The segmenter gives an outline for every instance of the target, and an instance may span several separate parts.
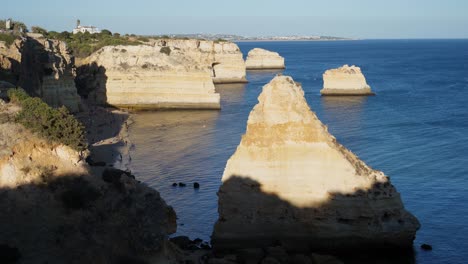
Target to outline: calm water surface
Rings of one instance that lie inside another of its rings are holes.
[[[422,226],[415,241],[416,261],[420,263],[467,263],[468,255],[468,48],[468,40],[370,40],[365,41],[313,42],[243,42],[238,44],[244,54],[255,46],[279,52],[286,60],[287,69],[283,73],[302,83],[308,103],[337,139],[372,167],[385,172],[402,195],[406,208],[418,217]],[[132,169],[138,178],[158,190],[167,202],[175,208],[179,219],[178,233],[209,240],[213,225],[217,218],[217,192],[226,161],[234,152],[245,130],[248,114],[254,105],[263,85],[270,81],[277,72],[254,72],[248,72],[249,84],[219,85],[216,90],[221,94],[222,111],[172,111],[139,113],[135,115],[135,123],[131,128],[131,138],[135,146],[132,152]],[[355,64],[361,67],[369,83],[378,96],[371,97],[321,98],[319,92],[322,86],[322,74],[326,69],[338,67],[344,64]],[[435,249],[430,252],[423,252],[418,248],[421,243],[430,243]],[[186,188],[172,187],[172,182],[187,182]],[[196,191],[190,186],[194,182],[199,182],[202,187]]]

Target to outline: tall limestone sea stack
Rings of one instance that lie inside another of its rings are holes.
[[[360,68],[361,67],[345,65],[339,68],[327,70],[323,75],[324,86],[320,93],[323,95],[374,95],[363,74]]]
[[[166,39],[135,46],[125,46],[105,47],[99,50],[84,60],[79,68],[77,82],[80,94],[98,103],[109,104],[120,107],[137,108],[195,108],[216,109],[220,108],[220,96],[215,91],[214,83],[235,82],[245,82],[245,64],[239,49],[234,43],[193,40],[176,40]]]
[[[399,193],[384,174],[369,167],[355,155],[337,142],[307,105],[302,87],[289,76],[278,76],[265,86],[248,118],[247,129],[236,151],[228,161],[222,179],[223,183],[219,190],[219,217],[212,236],[212,244],[215,250],[221,250],[268,246],[280,244],[288,249],[297,250],[338,250],[411,247],[416,232],[420,226],[418,220],[404,209]]]
[[[255,48],[250,50],[246,59],[246,66],[247,70],[258,70],[279,69],[284,69],[285,67],[284,58],[280,56],[277,52],[274,52],[259,48]]]

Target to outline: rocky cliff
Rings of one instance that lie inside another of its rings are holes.
[[[168,235],[176,231],[175,214],[156,191],[138,182],[130,173],[111,168],[99,167],[91,167],[84,162],[84,155],[66,146],[49,142],[32,133],[20,125],[13,122],[18,107],[10,104],[3,104],[0,99],[0,154],[0,240],[1,259],[7,263],[141,263],[141,257],[161,252]]]
[[[246,66],[247,70],[252,70],[273,69],[284,69],[285,67],[284,58],[280,56],[277,52],[273,52],[263,49],[259,48],[255,48],[249,51],[248,55],[246,59]]]
[[[74,57],[69,53],[65,42],[47,39],[38,34],[33,34],[29,36],[15,41],[12,45],[8,46],[3,42],[0,42],[0,78],[24,89],[32,95],[40,97],[50,105],[56,107],[64,105],[72,112],[78,112],[80,105],[80,97],[78,96],[74,81],[75,75]]]
[[[361,67],[345,65],[339,68],[327,70],[323,75],[324,86],[322,90],[320,91],[322,95],[374,95],[370,87],[366,82],[366,80],[360,68]]]
[[[228,161],[222,179],[223,183],[219,190],[219,218],[215,226],[212,238],[212,244],[217,250],[268,246],[280,244],[289,249],[298,250],[341,250],[400,247],[411,247],[419,222],[415,217],[405,210],[398,192],[384,173],[372,169],[351,152],[337,142],[308,106],[301,86],[288,76],[277,76],[269,84],[265,85],[256,105],[249,115],[246,132],[235,152]]]
[[[160,40],[149,43],[149,45],[105,47],[91,55],[83,61],[83,65],[79,68],[77,82],[80,94],[98,103],[106,103],[120,107],[139,108],[200,108],[215,109],[220,108],[220,97],[215,91],[214,83],[233,82],[240,82],[245,81],[245,66],[239,48],[234,43],[217,43],[210,41],[188,40]]]

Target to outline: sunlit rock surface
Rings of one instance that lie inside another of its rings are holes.
[[[246,68],[249,70],[275,69],[284,69],[285,67],[284,58],[280,56],[277,52],[274,52],[259,48],[255,48],[250,50],[246,59]]]
[[[212,241],[214,248],[220,250],[273,245],[279,243],[288,248],[303,250],[311,249],[338,250],[371,247],[410,247],[419,226],[418,220],[405,210],[399,194],[384,174],[369,167],[350,151],[338,143],[307,105],[302,87],[289,76],[278,76],[265,86],[248,118],[247,129],[236,151],[228,161],[222,179],[223,183],[219,190],[219,218],[215,226]]]
[[[320,91],[322,95],[374,95],[363,74],[360,68],[361,67],[345,65],[339,68],[327,70],[323,75],[323,79],[324,85],[323,89]]]
[[[79,68],[77,82],[80,90],[80,94],[99,103],[106,103],[120,107],[141,108],[200,108],[215,109],[220,108],[220,96],[215,91],[214,83],[245,82],[245,65],[240,51],[236,44],[227,42],[216,43],[211,41],[166,39],[151,42],[146,45],[105,47],[88,57]]]

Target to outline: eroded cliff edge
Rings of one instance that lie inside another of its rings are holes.
[[[148,255],[162,254],[168,235],[176,231],[176,217],[173,209],[166,204],[157,191],[139,182],[128,172],[102,166],[89,166],[85,161],[86,151],[80,152],[62,144],[46,140],[15,122],[15,117],[20,109],[16,104],[6,104],[0,100],[0,211],[0,248],[3,260],[17,261],[24,263],[139,263]]]
[[[78,70],[78,75],[76,82],[81,95],[99,104],[108,104],[120,107],[155,109],[162,108],[196,108],[215,109],[220,108],[220,97],[215,91],[214,83],[245,82],[245,65],[240,50],[234,43],[193,40],[179,40],[167,39],[165,40],[154,40],[145,45],[105,47],[99,50],[84,60]]]
[[[249,115],[246,132],[235,152],[228,161],[222,179],[223,183],[218,192],[219,200],[218,204],[219,216],[212,237],[212,244],[215,250],[220,250],[256,247],[266,247],[279,244],[290,250],[301,251],[317,250],[331,251],[378,248],[407,248],[411,246],[419,226],[419,221],[404,208],[399,194],[384,173],[372,169],[338,142],[310,109],[304,97],[304,92],[299,84],[294,82],[291,77],[277,76],[269,84],[265,85],[256,105]]]
[[[16,86],[22,87],[30,94],[41,98],[50,105],[56,107],[64,105],[72,112],[76,112],[80,110],[81,100],[77,93],[74,80],[76,72],[74,58],[68,49],[66,43],[62,41],[48,39],[39,34],[30,34],[26,37],[22,37],[16,40],[10,46],[0,40],[0,80],[8,82]]]

